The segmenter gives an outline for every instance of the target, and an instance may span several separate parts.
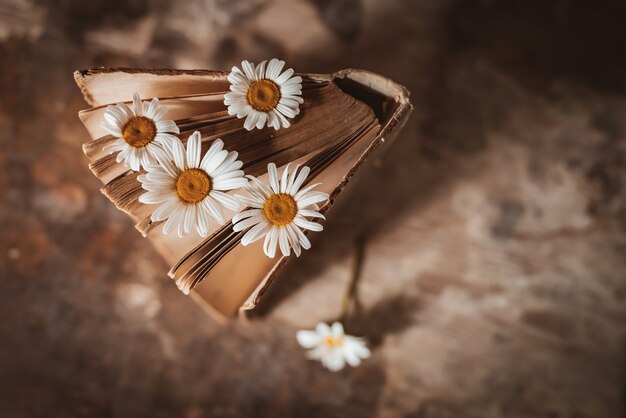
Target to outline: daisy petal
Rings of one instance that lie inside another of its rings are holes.
[[[214,174],[212,167],[218,165],[210,164],[215,155],[221,151],[223,147],[223,141],[218,138],[211,145],[209,149],[202,159],[200,166],[201,168],[211,175],[215,175]]]
[[[174,133],[179,134],[180,132],[178,127],[174,121],[170,120],[159,120],[154,122],[158,133]]]
[[[285,70],[275,81],[276,83],[280,85],[287,81],[294,73],[294,70],[290,68],[290,69]]]
[[[317,223],[305,220],[305,219],[298,216],[296,216],[296,217],[293,221],[296,225],[302,228],[309,230],[318,232],[323,230],[323,226]]]
[[[272,227],[268,233],[265,238],[264,245],[263,244],[264,253],[270,258],[274,258],[276,251],[277,242],[278,238],[278,232],[276,227]]]
[[[261,238],[267,234],[271,227],[267,222],[260,222],[253,227],[245,233],[241,240],[242,245],[246,246],[257,241]]]
[[[311,244],[307,237],[297,225],[291,225],[293,230],[296,234],[298,236],[299,242],[299,243],[302,247],[303,248],[307,250],[311,248]]]
[[[250,196],[235,195],[235,196],[243,205],[248,206],[254,208],[261,208],[263,205],[263,201],[260,201],[256,199],[249,197]]]
[[[158,108],[158,104],[159,102],[158,98],[154,97],[150,103],[145,113],[146,117],[154,120],[155,113]]]
[[[197,217],[196,216],[196,205],[186,205],[186,207],[184,219],[184,232],[185,234],[189,233],[194,225],[194,223]]]
[[[143,106],[139,95],[136,91],[133,95],[133,110],[135,115],[138,116],[142,116],[143,114]]]
[[[298,258],[301,254],[301,248],[298,237],[294,230],[294,225],[289,224],[285,226],[289,240],[290,244],[290,245],[293,249]]]
[[[223,212],[221,208],[214,200],[214,199],[209,196],[202,201],[202,205],[211,215],[219,224],[224,224],[225,220]]]
[[[278,175],[276,166],[274,163],[270,163],[269,165],[268,163],[268,171],[270,184],[273,191],[276,194],[280,193],[280,187],[278,181]]]
[[[243,219],[258,215],[261,215],[261,210],[257,209],[248,209],[250,210],[245,210],[236,214],[232,219],[232,223],[236,223]]]
[[[186,152],[184,146],[180,140],[172,143],[171,152],[171,156],[175,164],[178,169],[183,170],[187,168],[186,156]]]
[[[278,229],[278,238],[279,244],[281,251],[284,256],[289,256],[290,254],[290,249],[288,237],[286,229],[283,227]]]
[[[343,325],[339,322],[334,322],[331,326],[331,334],[335,339],[343,338],[344,334],[344,330]]]
[[[255,70],[255,79],[258,80],[265,78],[265,68],[267,61],[262,61],[262,62],[258,64]]]
[[[170,217],[177,208],[180,203],[177,199],[172,199],[163,203],[152,213],[151,218],[152,221],[159,221],[164,220]]]
[[[233,229],[235,232],[239,232],[245,230],[254,226],[262,222],[263,221],[262,217],[257,215],[258,216],[253,216],[246,219],[240,221],[233,225]]]
[[[219,179],[215,179],[213,186],[214,190],[231,190],[241,188],[247,184],[247,180],[241,176],[236,178],[226,179],[225,180]]]
[[[325,337],[330,335],[331,334],[331,330],[330,326],[325,323],[320,323],[316,326],[316,330],[321,336]]]
[[[304,209],[300,209],[299,212],[299,214],[305,217],[310,217],[315,218],[326,219],[323,215],[318,212],[311,210]]]
[[[345,360],[340,352],[330,352],[326,357],[322,359],[322,362],[325,367],[331,371],[335,372],[341,370],[345,367]]]
[[[186,153],[187,160],[187,164],[189,168],[198,168],[200,164],[201,146],[201,136],[199,131],[194,131],[192,135],[189,137],[186,148],[187,148]]]
[[[288,163],[284,169],[283,172],[280,182],[280,193],[285,193],[286,191],[288,179],[290,163]]]
[[[209,227],[210,227],[209,215],[205,212],[201,206],[197,208],[196,218],[197,216],[197,228],[199,235],[204,237],[208,236]]]
[[[258,120],[259,116],[259,112],[258,111],[254,111],[248,115],[244,123],[244,128],[249,131],[253,129],[255,126]]]
[[[297,177],[294,181],[287,193],[294,195],[296,195],[300,187],[306,179],[308,176],[310,172],[310,168],[306,166],[304,166],[300,171]],[[312,186],[314,187],[317,185],[315,184]]]
[[[210,195],[217,201],[227,208],[234,211],[239,209],[241,206],[240,202],[234,197],[222,192],[217,190],[213,190]]]
[[[328,200],[329,196],[327,193],[321,192],[310,192],[302,196],[295,198],[300,208],[304,208],[310,205]]]
[[[254,64],[249,63],[246,59],[242,63],[242,68],[246,76],[249,80],[251,80],[255,79],[255,68]]]
[[[267,113],[261,113],[258,115],[258,119],[256,125],[255,125],[257,129],[262,129],[265,125],[267,121]]]
[[[274,58],[270,60],[266,73],[266,77],[271,80],[275,81],[279,76],[281,71],[284,66],[285,62]]]
[[[322,343],[322,338],[317,332],[308,330],[301,330],[296,333],[296,337],[299,344],[304,348],[309,349],[314,347]]]
[[[182,213],[181,209],[177,211],[173,212],[171,216],[167,219],[163,228],[163,234],[167,235],[168,234],[174,230],[178,225]]]
[[[149,191],[139,196],[139,202],[147,204],[156,204],[164,202],[168,200],[172,197],[172,194],[170,193],[158,191]]]

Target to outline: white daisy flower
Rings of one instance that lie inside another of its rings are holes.
[[[323,226],[305,218],[325,218],[317,210],[317,203],[325,201],[330,197],[327,193],[311,190],[321,183],[314,184],[300,190],[310,171],[306,166],[298,171],[299,165],[290,173],[289,164],[285,167],[280,181],[275,163],[268,164],[269,184],[265,184],[253,176],[247,176],[252,180],[245,188],[249,196],[236,196],[242,203],[252,208],[236,214],[233,218],[234,231],[240,231],[250,228],[242,238],[241,243],[245,246],[265,237],[263,248],[266,255],[271,258],[275,256],[277,244],[284,256],[289,256],[292,248],[298,257],[301,253],[301,248],[308,249],[312,246],[302,230],[323,231]]]
[[[315,330],[302,330],[297,332],[296,337],[298,342],[303,348],[308,349],[307,357],[321,362],[323,366],[332,371],[337,371],[343,369],[346,363],[354,367],[358,366],[362,360],[368,358],[371,354],[364,341],[360,338],[345,334],[342,324],[338,322],[334,322],[331,327],[324,323],[318,324]]]
[[[102,148],[110,154],[119,151],[115,161],[119,162],[123,161],[125,165],[135,171],[139,171],[141,167],[155,162],[154,157],[161,151],[163,147],[178,139],[173,135],[180,132],[175,122],[171,120],[162,120],[165,109],[159,106],[159,100],[155,96],[149,104],[141,101],[138,93],[134,93],[132,108],[122,103],[107,106],[101,127],[118,139]]]
[[[288,69],[281,73],[285,62],[274,58],[266,65],[267,61],[262,62],[256,66],[244,59],[242,66],[243,71],[236,67],[233,67],[228,77],[231,92],[225,94],[224,103],[228,108],[228,113],[239,118],[247,117],[244,123],[245,129],[251,130],[255,127],[261,130],[265,125],[270,126],[277,130],[281,127],[287,128],[291,125],[287,118],[292,118],[299,114],[299,105],[303,103],[302,95],[302,78],[298,76],[292,77],[294,73],[293,69]]]
[[[159,163],[146,165],[147,174],[138,176],[143,188],[148,191],[139,197],[140,202],[148,204],[160,204],[151,215],[151,221],[160,221],[167,220],[163,228],[163,233],[168,234],[177,227],[180,238],[195,228],[201,236],[207,236],[209,229],[209,218],[211,217],[220,224],[226,223],[222,206],[232,210],[239,210],[240,202],[224,192],[242,187],[247,184],[242,167],[243,163],[237,159],[238,152],[223,150],[223,141],[219,139],[215,140],[205,155],[201,159],[201,135],[197,130],[189,137],[186,149],[178,138],[173,142],[171,147],[164,148],[164,153],[155,155]]]

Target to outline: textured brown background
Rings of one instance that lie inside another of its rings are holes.
[[[626,391],[626,6],[622,0],[577,1],[303,0],[84,1],[0,0],[0,417],[18,417],[625,417]],[[408,86],[416,108],[408,125],[386,154],[369,165],[330,214],[324,233],[316,235],[313,249],[288,266],[264,307],[265,317],[250,327],[234,324],[222,327],[208,317],[165,277],[166,266],[121,213],[98,192],[99,184],[87,170],[80,144],[88,137],[75,114],[85,105],[72,80],[72,70],[96,65],[225,69],[244,58],[255,60],[280,56],[300,72],[331,72],[345,67],[367,68]],[[293,337],[297,327],[335,318],[353,258],[355,236],[368,235],[359,294],[360,308],[347,324],[352,332],[368,336],[374,355],[359,368],[332,374],[304,358]]]

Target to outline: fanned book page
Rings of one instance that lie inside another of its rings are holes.
[[[137,92],[143,101],[158,97],[163,118],[175,122],[180,132],[175,134],[185,145],[196,130],[201,138],[201,155],[205,154],[218,138],[222,139],[224,150],[237,151],[245,174],[257,177],[261,181],[268,181],[268,163],[275,163],[280,176],[288,165],[309,166],[310,172],[300,187],[305,188],[319,183],[315,190],[329,194],[327,199],[318,203],[315,210],[325,213],[357,169],[373,150],[405,122],[411,108],[406,89],[383,77],[363,70],[345,70],[332,75],[300,74],[302,105],[288,128],[275,129],[271,127],[248,130],[244,128],[244,121],[229,113],[224,101],[230,85],[225,72],[207,71],[112,69],[102,68],[75,72],[75,79],[91,108],[78,113],[92,139],[82,145],[91,170],[103,183],[102,193],[131,217],[140,233],[153,243],[171,267],[169,275],[183,292],[190,294],[211,313],[223,318],[252,309],[288,258],[279,251],[273,259],[265,255],[263,239],[244,246],[241,241],[246,231],[233,229],[233,218],[241,210],[224,209],[225,224],[210,223],[205,238],[194,229],[182,237],[175,233],[163,234],[164,222],[152,220],[156,205],[141,203],[140,196],[145,193],[140,177],[146,173],[144,167],[136,172],[117,160],[118,152],[106,152],[116,139],[102,125],[108,105],[122,103],[132,106],[133,94]],[[224,192],[230,196],[243,194],[240,188]]]

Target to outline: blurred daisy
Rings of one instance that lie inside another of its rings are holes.
[[[242,238],[241,243],[245,246],[265,237],[263,248],[266,255],[271,258],[275,257],[277,245],[284,256],[289,256],[292,248],[298,257],[301,253],[301,248],[308,249],[312,246],[302,230],[323,231],[323,226],[305,218],[324,218],[318,211],[317,203],[325,201],[329,198],[328,194],[312,190],[321,183],[314,184],[300,190],[310,171],[306,166],[299,170],[297,165],[290,174],[289,164],[285,167],[280,181],[275,163],[268,164],[269,184],[265,184],[253,176],[248,176],[252,181],[244,188],[249,196],[236,196],[242,203],[252,208],[236,214],[233,218],[234,231],[242,231],[250,228]]]
[[[371,354],[364,341],[360,338],[344,334],[342,323],[336,322],[329,326],[324,323],[318,324],[315,330],[302,330],[297,332],[296,337],[298,342],[303,348],[308,349],[307,357],[321,362],[323,366],[332,371],[337,371],[343,369],[346,363],[354,367],[358,366],[362,360],[368,358]]]
[[[281,126],[285,128],[291,126],[287,118],[292,118],[299,114],[299,105],[303,103],[302,94],[302,78],[298,76],[292,77],[294,73],[293,69],[288,69],[281,73],[285,62],[274,58],[268,62],[264,61],[256,66],[245,60],[241,63],[243,71],[236,67],[233,67],[228,77],[231,92],[225,94],[224,103],[228,108],[228,113],[239,118],[245,117],[244,128],[251,131],[254,127],[261,129],[266,125],[278,130]]]
[[[222,207],[237,211],[240,206],[239,201],[224,192],[242,187],[248,183],[241,168],[243,163],[237,159],[238,152],[223,150],[223,141],[219,139],[215,140],[205,155],[201,159],[201,136],[197,130],[188,139],[186,150],[179,138],[173,142],[171,147],[165,147],[163,154],[157,154],[159,165],[151,164],[145,165],[148,174],[137,176],[146,192],[138,198],[141,203],[160,205],[151,215],[151,221],[166,221],[162,233],[167,234],[176,228],[180,238],[195,228],[201,236],[208,236],[210,217],[222,225],[225,221]]]
[[[138,93],[134,93],[132,108],[122,103],[107,106],[101,127],[118,139],[102,148],[109,154],[120,151],[115,160],[119,163],[123,161],[124,165],[135,171],[139,171],[141,167],[155,162],[154,157],[167,145],[179,139],[172,134],[179,134],[179,129],[173,120],[162,120],[165,109],[159,106],[159,100],[155,96],[150,103],[141,102]]]

